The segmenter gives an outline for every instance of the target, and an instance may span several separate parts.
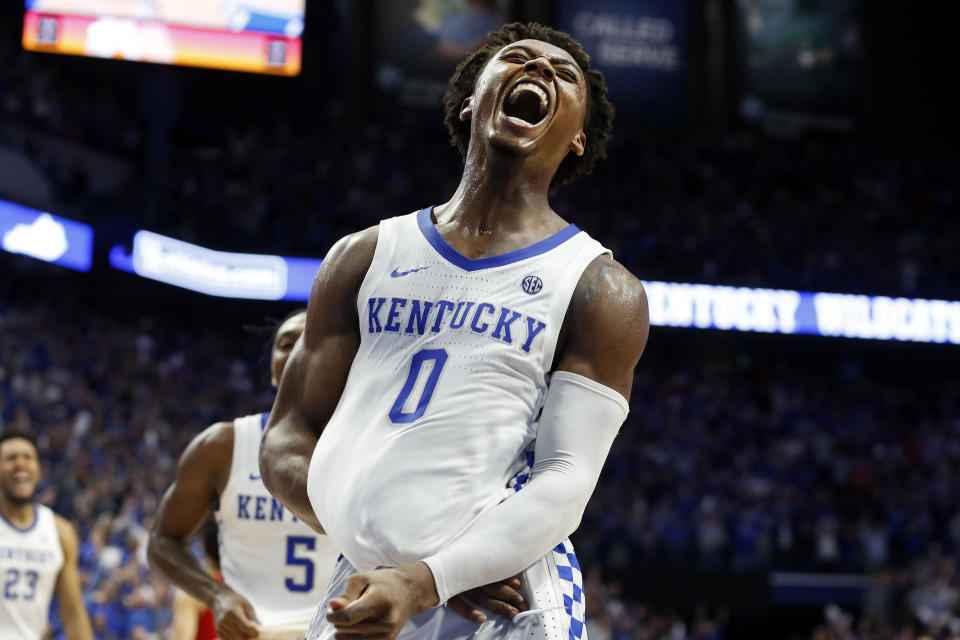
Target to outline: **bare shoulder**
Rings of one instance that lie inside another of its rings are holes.
[[[235,430],[233,421],[221,421],[211,425],[195,436],[188,445],[181,459],[181,462],[189,456],[192,463],[198,462],[200,458],[209,459],[211,463],[220,463],[225,461],[228,469],[232,459]]]
[[[620,391],[624,396],[629,397],[633,371],[646,346],[649,330],[649,318],[646,295],[641,281],[622,265],[611,257],[605,254],[593,260],[583,272],[572,296],[564,323],[564,339],[556,368],[582,374]]]
[[[356,329],[356,300],[359,289],[373,260],[379,235],[379,225],[343,237],[331,247],[317,272],[309,300],[306,325],[302,340],[305,347],[314,348],[323,336],[345,333]]]
[[[372,261],[379,235],[379,224],[343,237],[332,246],[324,259],[324,263],[318,273],[318,280],[324,273],[325,265],[328,271],[335,270],[341,275],[354,271],[362,271],[361,280]]]
[[[625,267],[606,253],[594,259],[583,272],[571,300],[571,308],[575,311],[583,311],[598,310],[603,312],[616,310],[622,313],[629,313],[635,318],[639,315],[646,313],[646,297],[642,282]]]
[[[233,421],[223,421],[212,424],[194,437],[184,451],[179,460],[177,476],[177,484],[207,487],[218,494],[222,492],[231,471],[234,445],[235,426]]]
[[[61,545],[65,553],[69,555],[71,552],[75,552],[78,546],[78,537],[75,528],[71,522],[59,514],[54,513],[54,522]]]

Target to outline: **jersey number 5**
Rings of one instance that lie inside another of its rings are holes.
[[[431,399],[442,370],[448,358],[447,352],[443,349],[424,349],[415,353],[412,359],[407,379],[389,413],[390,420],[395,424],[404,424],[414,422],[423,416]],[[409,399],[415,387],[422,387],[414,407],[409,407]],[[430,362],[434,363],[422,385],[417,385],[423,377],[422,372],[426,364]]]
[[[311,551],[315,550],[316,538],[308,536],[288,536],[287,541],[287,545],[286,562],[288,566],[298,566],[304,568],[304,577],[303,582],[298,583],[289,577],[285,579],[284,584],[289,591],[300,592],[308,592],[312,590],[314,586],[314,562],[308,557],[297,557],[297,547],[300,545],[305,546],[307,551]]]

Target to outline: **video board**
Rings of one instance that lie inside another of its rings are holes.
[[[759,123],[769,130],[795,134],[807,128],[848,132],[855,127],[860,89],[859,76],[861,49],[857,0],[737,0],[741,78],[740,112],[745,121]]]
[[[212,68],[292,76],[299,74],[301,63],[301,37],[304,21],[305,0],[27,0],[22,41],[24,48],[33,51]]]
[[[375,0],[374,51],[375,83],[382,92],[397,99],[400,104],[435,107],[441,104],[448,80],[457,63],[484,43],[487,33],[497,29],[505,23],[508,2],[500,0],[475,1],[461,0]]]
[[[557,6],[558,26],[579,41],[591,57],[591,66],[604,74],[609,91],[609,96],[617,110],[617,120],[678,123],[684,120],[687,114],[688,56],[688,3],[684,0],[559,0]]]

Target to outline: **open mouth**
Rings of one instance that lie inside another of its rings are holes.
[[[503,112],[507,117],[526,125],[531,126],[539,124],[546,117],[548,109],[548,95],[543,88],[531,82],[521,82],[516,85],[506,97],[503,108]]]

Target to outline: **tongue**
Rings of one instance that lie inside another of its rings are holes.
[[[541,112],[541,105],[540,98],[534,91],[521,89],[513,92],[507,101],[504,107],[505,114],[525,121],[530,124],[537,124],[542,120],[545,114]]]

